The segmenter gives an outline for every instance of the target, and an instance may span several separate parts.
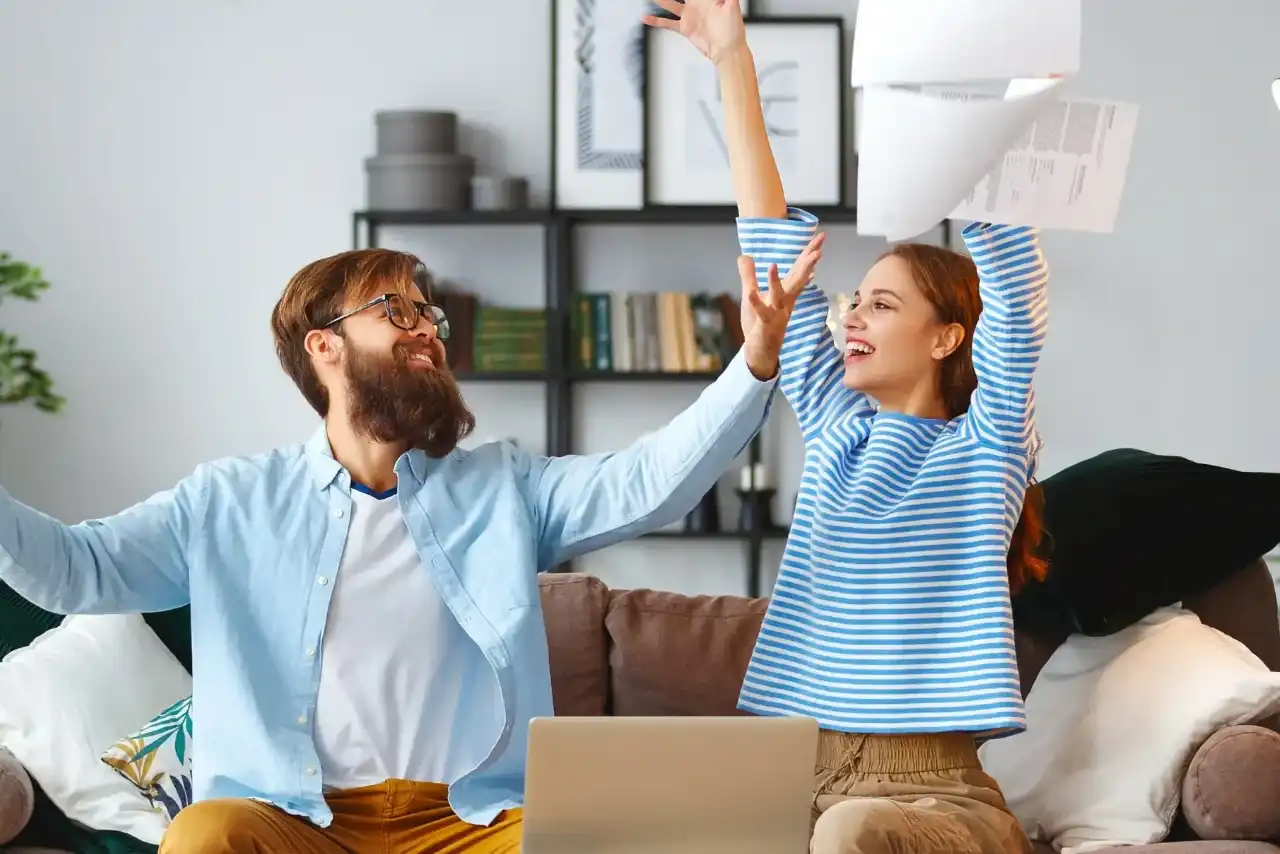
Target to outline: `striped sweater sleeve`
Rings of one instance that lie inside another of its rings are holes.
[[[1034,423],[1035,407],[1033,376],[1039,362],[1047,327],[1047,295],[1048,267],[1040,250],[1038,228],[974,223],[964,229],[962,236],[978,270],[982,309],[973,337],[973,361],[978,381],[967,419],[974,438],[997,446],[1022,448],[1034,452],[1038,441]]]
[[[797,417],[802,436],[806,442],[835,416],[860,404],[864,396],[843,387],[843,358],[836,348],[827,325],[828,298],[815,284],[809,282],[799,295],[789,322],[780,357],[780,386]],[[777,264],[779,279],[785,279],[792,266],[817,231],[818,217],[798,208],[788,208],[788,218],[738,218],[736,222],[741,251],[754,259],[757,282],[761,291],[768,291],[770,264]]]

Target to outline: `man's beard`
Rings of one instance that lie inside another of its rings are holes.
[[[443,348],[437,347],[430,352],[434,366],[428,369],[409,367],[408,360],[411,350],[399,343],[388,356],[366,352],[348,342],[345,354],[344,369],[348,387],[348,405],[352,426],[356,433],[374,441],[391,444],[400,443],[424,450],[430,457],[445,457],[474,429],[475,421],[445,363]]]

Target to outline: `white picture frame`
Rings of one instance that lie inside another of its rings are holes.
[[[645,13],[662,13],[650,0],[552,0],[555,110],[553,117],[554,161],[554,204],[561,209],[637,209],[643,206],[644,137],[643,132],[644,46],[647,28],[640,20]],[[745,15],[749,10],[749,0],[740,0]]]
[[[760,81],[762,106],[772,146],[789,203],[808,206],[846,206],[846,101],[844,65],[844,23],[841,18],[813,17],[791,18],[760,17],[747,19],[747,36]],[[684,39],[675,34],[657,31],[648,34],[644,121],[645,147],[643,204],[647,207],[733,205],[735,200],[725,144],[716,73],[712,64]]]

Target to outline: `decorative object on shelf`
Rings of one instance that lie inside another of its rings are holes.
[[[552,0],[554,76],[554,204],[561,208],[640,208],[643,202],[642,171],[644,157],[643,106],[645,26],[640,22],[644,13],[666,14],[647,0]],[[748,0],[741,0],[744,12],[749,11]]]
[[[691,533],[708,534],[720,532],[720,513],[717,487],[713,486],[702,498],[692,511],[685,516],[684,523],[684,531]]]
[[[804,206],[845,206],[845,139],[847,104],[844,75],[844,21],[838,17],[753,17],[746,20],[746,36],[755,59],[764,114],[771,145],[791,203]],[[645,68],[643,198],[645,206],[680,205],[732,205],[734,201],[715,67],[684,38],[650,27],[645,34]]]
[[[776,490],[768,485],[767,471],[763,463],[758,462],[743,467],[740,471],[740,483],[735,491],[741,502],[737,529],[744,532],[756,531],[767,532],[777,528],[772,517],[772,503]]]
[[[61,412],[66,400],[56,393],[53,378],[38,365],[36,352],[21,345],[15,335],[0,331],[0,405],[9,405],[29,402],[38,410],[49,413]],[[34,302],[50,286],[40,269],[16,260],[7,252],[0,252],[0,299],[13,298]]]
[[[522,177],[478,175],[473,178],[471,183],[472,207],[476,210],[523,210],[529,206],[529,188],[527,180]]]
[[[471,184],[476,168],[475,159],[458,151],[458,118],[456,113],[425,110],[395,110],[376,113],[377,153],[366,159],[367,205],[371,210],[392,211],[467,210],[471,204]]]
[[[457,113],[449,111],[411,110],[384,110],[375,114],[376,141],[378,154],[456,153],[459,147],[459,119]]]

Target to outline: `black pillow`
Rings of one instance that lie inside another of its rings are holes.
[[[1103,453],[1062,470],[1040,483],[1045,498],[1043,550],[1050,560],[1046,581],[1028,583],[1013,599],[1016,626],[1049,637],[1075,632],[1101,636],[1126,628],[1154,611],[1204,591],[1280,545],[1280,473],[1246,472],[1124,447]]]

